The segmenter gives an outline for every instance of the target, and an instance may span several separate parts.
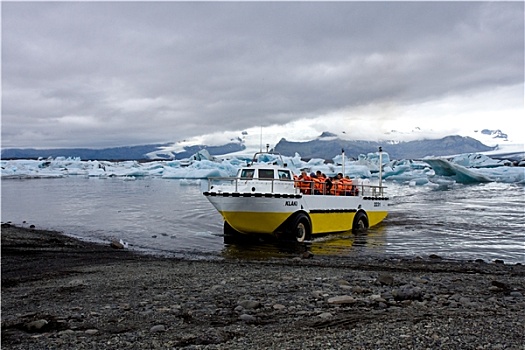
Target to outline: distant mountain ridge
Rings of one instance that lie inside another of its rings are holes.
[[[379,142],[374,141],[350,140],[343,140],[336,137],[332,134],[324,132],[318,139],[304,142],[292,142],[282,138],[273,150],[287,156],[292,156],[297,152],[304,158],[313,158],[332,159],[335,155],[340,154],[343,148],[345,151],[345,155],[352,158],[356,158],[361,154],[365,154],[378,151],[379,147],[389,154],[391,159],[417,159],[429,156],[443,156],[466,153],[472,153],[489,151],[494,149],[494,147],[490,147],[473,138],[454,135],[434,140],[424,140],[401,142],[391,142],[387,141]]]
[[[417,159],[429,156],[445,156],[458,154],[490,151],[495,148],[487,146],[479,141],[470,137],[458,136],[448,136],[441,139],[400,142],[391,142],[387,141],[381,142],[357,140],[344,140],[329,132],[324,132],[317,138],[311,141],[301,142],[288,141],[282,138],[273,149],[285,156],[294,156],[297,151],[304,159],[318,158],[330,160],[337,155],[344,149],[347,157],[356,158],[361,154],[376,152],[380,146],[389,154],[391,159]],[[246,147],[242,141],[230,142],[220,146],[193,145],[184,147],[182,152],[171,151],[172,143],[156,144],[98,149],[81,148],[63,149],[2,149],[0,155],[2,159],[26,159],[66,157],[78,157],[84,160],[125,160],[182,159],[189,158],[200,150],[205,149],[213,156],[222,155],[245,150]]]
[[[174,144],[171,143],[118,147],[99,149],[80,148],[46,149],[21,149],[17,148],[1,150],[0,159],[28,159],[65,157],[69,157],[73,158],[78,157],[84,160],[142,160],[163,159],[168,160],[189,158],[200,150],[205,149],[212,155],[219,155],[244,150],[245,146],[242,143],[234,142],[219,146],[193,145],[184,147],[181,152],[163,151],[164,148],[168,148]]]

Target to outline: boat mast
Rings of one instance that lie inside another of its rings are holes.
[[[379,150],[379,186],[382,187],[382,148],[380,145]]]
[[[260,151],[262,154],[262,131],[263,127],[261,125],[260,130]]]
[[[343,148],[342,150],[342,169],[343,179],[345,176],[345,153]]]

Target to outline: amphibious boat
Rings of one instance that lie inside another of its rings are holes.
[[[245,235],[271,235],[280,239],[301,242],[310,240],[312,236],[347,231],[363,231],[381,222],[386,217],[389,198],[384,195],[384,188],[381,183],[381,174],[378,186],[348,181],[341,177],[332,181],[328,179],[319,179],[296,175],[283,162],[279,154],[268,152],[257,152],[247,166],[240,168],[235,177],[225,178],[208,178],[208,188],[203,194],[224,218],[224,236],[232,238],[241,237]],[[265,155],[277,156],[280,160],[273,163],[266,163],[258,160]]]

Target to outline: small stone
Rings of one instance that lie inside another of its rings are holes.
[[[378,278],[377,279],[378,282],[383,285],[393,285],[394,281],[393,277],[391,275],[383,274],[379,274]]]
[[[442,256],[441,258],[440,256],[435,254],[431,254],[430,256],[429,254],[429,258],[433,260],[442,260]]]
[[[41,320],[37,320],[27,323],[25,326],[26,328],[29,332],[40,331],[48,324],[48,321],[44,319],[39,319]]]
[[[458,302],[462,305],[466,307],[470,306],[471,304],[471,302],[469,298],[465,297],[460,297],[462,298],[459,298]]]
[[[239,319],[245,322],[254,322],[256,321],[256,317],[252,315],[247,314],[243,314],[239,316]]]
[[[286,306],[281,304],[274,304],[273,307],[273,309],[278,310],[282,310],[286,308]]]
[[[164,325],[157,325],[153,326],[150,330],[150,332],[164,332],[166,330]]]
[[[73,279],[67,284],[71,287],[74,287],[85,286],[85,281],[81,279]]]
[[[317,299],[322,299],[323,297],[324,292],[321,290],[315,290],[317,291],[312,291],[312,296]]]
[[[315,255],[312,252],[308,251],[307,251],[303,253],[302,256],[303,259],[309,259],[313,257]]]
[[[318,315],[318,316],[323,319],[327,319],[333,317],[333,315],[332,314],[328,312],[325,312]]]
[[[382,302],[382,303],[386,303],[386,300],[385,299],[380,296],[382,295],[371,295],[369,298],[371,301],[379,303]]]
[[[366,288],[364,288],[360,286],[353,286],[351,289],[353,293],[360,294],[368,293],[370,291]]]
[[[388,308],[388,304],[387,304],[383,302],[379,302],[378,305],[378,306],[380,309],[384,309]]]
[[[89,335],[93,335],[98,333],[98,330],[96,329],[89,329],[85,331],[85,334]]]
[[[419,278],[414,278],[413,281],[417,283],[423,284],[427,284],[428,282],[428,280],[427,279]]]
[[[124,245],[118,241],[114,240],[110,243],[110,246],[115,249],[124,249]]]
[[[66,330],[61,331],[57,334],[59,334],[59,336],[67,336],[75,334],[75,331],[71,329],[68,329]]]
[[[408,287],[410,286],[406,286],[399,289],[393,290],[392,293],[393,296],[396,301],[413,300],[417,300],[421,301],[423,296],[421,289],[416,287],[417,288]]]
[[[255,309],[261,306],[260,302],[253,300],[245,300],[240,302],[237,304],[245,309]]]
[[[348,295],[344,295],[340,296],[337,296],[329,298],[328,301],[329,304],[353,304],[357,302],[358,301],[354,298]]]
[[[237,305],[239,306],[235,307],[234,311],[238,312],[242,312],[244,309],[241,305]]]
[[[492,281],[491,284],[496,287],[502,290],[509,290],[510,288],[510,286],[505,283],[497,281]]]

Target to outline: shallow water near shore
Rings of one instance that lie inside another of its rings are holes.
[[[34,225],[38,228],[56,230],[86,240],[105,242],[115,239],[127,242],[132,249],[166,256],[188,256],[207,259],[222,258],[265,258],[297,256],[296,246],[290,247],[259,241],[241,245],[227,245],[223,243],[221,217],[202,194],[202,181],[170,180],[155,178],[131,179],[113,178],[108,179],[75,177],[55,179],[2,180],[1,221],[23,226]],[[482,259],[488,261],[500,259],[508,263],[523,263],[525,254],[525,189],[523,185],[496,183],[442,187],[413,187],[387,182],[387,193],[392,200],[389,216],[381,225],[372,228],[364,235],[342,233],[316,238],[305,247],[317,255],[351,256],[355,254],[381,256],[427,256],[433,254],[450,259]]]

